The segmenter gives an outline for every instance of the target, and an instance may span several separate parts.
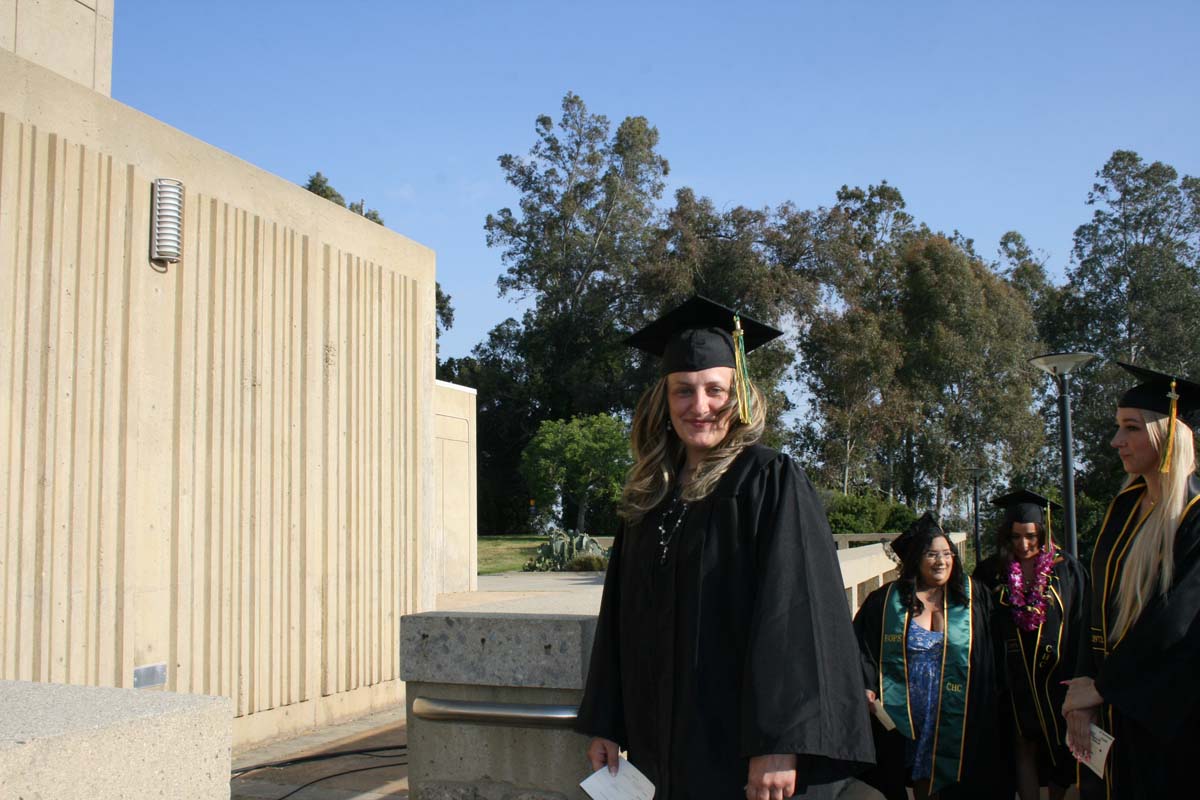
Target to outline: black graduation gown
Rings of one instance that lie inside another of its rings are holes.
[[[1045,621],[1034,631],[1019,630],[1013,618],[1008,589],[1010,558],[1006,555],[993,555],[977,565],[973,576],[987,587],[992,597],[993,611],[992,629],[1001,694],[998,701],[999,721],[1010,739],[1015,726],[1024,738],[1038,744],[1039,779],[1042,785],[1070,786],[1076,782],[1076,762],[1066,745],[1066,724],[1061,712],[1066,693],[1063,681],[1074,676],[1081,648],[1085,646],[1088,623],[1087,580],[1082,567],[1076,559],[1060,550],[1056,556],[1048,583],[1049,593]]]
[[[1000,759],[1005,743],[996,742],[996,678],[990,626],[991,604],[988,592],[978,581],[972,580],[973,601],[972,614],[972,639],[961,781],[940,791],[937,796],[942,800],[986,798],[1012,799],[1011,778],[1004,773],[1004,762]],[[905,763],[906,738],[896,730],[888,731],[873,717],[871,723],[876,746],[877,766],[860,777],[891,800],[908,800],[906,788],[911,782]],[[879,681],[880,647],[888,583],[868,595],[854,619],[864,680],[877,697],[882,696]]]
[[[1110,751],[1105,786],[1087,767],[1080,768],[1084,796],[1118,799],[1187,796],[1188,792],[1198,792],[1195,775],[1200,748],[1200,479],[1193,475],[1189,481],[1187,506],[1175,535],[1173,584],[1165,595],[1157,595],[1118,642],[1108,643],[1108,625],[1115,619],[1117,590],[1122,580],[1125,552],[1140,530],[1141,516],[1136,509],[1146,486],[1141,478],[1118,494],[1109,508],[1095,545],[1091,565],[1092,589],[1090,647],[1080,665],[1080,673],[1093,676],[1104,702],[1102,725],[1116,738]]]
[[[760,445],[741,452],[709,497],[692,504],[670,546],[666,563],[661,563],[657,512],[618,533],[610,560],[587,681],[576,728],[580,733],[612,739],[628,749],[630,760],[656,784],[656,800],[743,797],[751,755],[797,753],[798,782],[815,796],[831,795],[829,784],[863,769],[874,760],[863,686],[855,664],[857,653],[833,539],[819,499],[805,475],[790,458]]]

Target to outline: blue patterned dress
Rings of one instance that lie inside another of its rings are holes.
[[[936,718],[939,695],[938,688],[942,664],[944,634],[927,630],[910,620],[906,639],[909,701],[916,740],[907,742],[905,764],[911,771],[911,777],[915,780],[928,779],[931,774],[933,741],[936,728]]]

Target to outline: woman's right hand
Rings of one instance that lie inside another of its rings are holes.
[[[591,739],[587,752],[593,772],[607,765],[610,773],[615,776],[618,772],[619,758],[619,747],[616,742],[600,737]]]
[[[869,689],[865,689],[866,697],[868,704],[869,711],[873,712],[877,701],[877,697],[874,691]]]

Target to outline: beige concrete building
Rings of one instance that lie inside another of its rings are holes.
[[[229,697],[235,705],[234,741],[245,743],[404,700],[399,668],[400,615],[432,608],[438,592],[468,590],[474,579],[474,396],[450,387],[435,388],[434,252],[110,99],[113,0],[0,0],[0,679],[122,687],[149,686]],[[184,185],[180,260],[150,261],[152,183],[162,177]]]

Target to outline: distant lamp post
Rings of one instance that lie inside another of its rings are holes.
[[[983,558],[981,547],[980,529],[979,518],[979,481],[986,471],[984,467],[972,467],[967,470],[973,481],[973,502],[974,506],[973,515],[973,543],[975,551],[975,558],[977,565]]]
[[[1060,421],[1062,458],[1063,503],[1065,511],[1065,523],[1068,551],[1073,558],[1078,556],[1075,509],[1073,452],[1069,396],[1070,384],[1069,373],[1097,356],[1091,352],[1069,352],[1044,354],[1030,359],[1030,363],[1053,377],[1057,383]]]

